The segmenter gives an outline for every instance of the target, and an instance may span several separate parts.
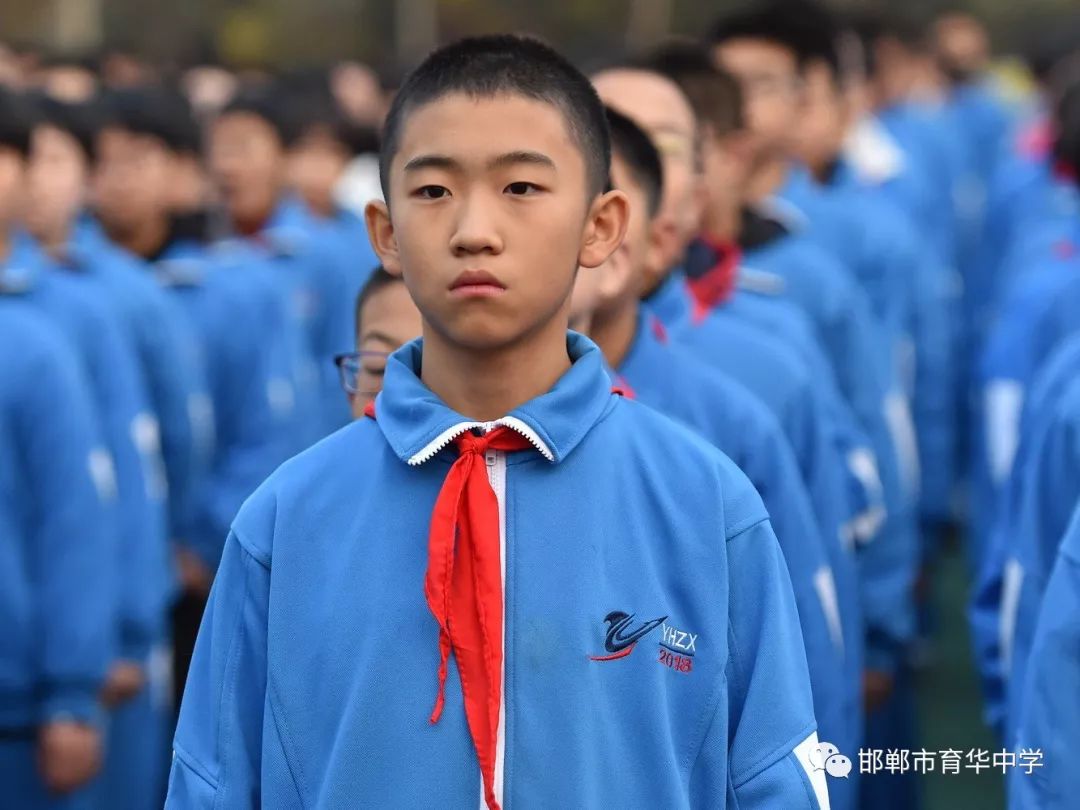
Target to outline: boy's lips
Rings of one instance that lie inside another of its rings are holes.
[[[452,282],[449,288],[451,295],[458,297],[493,297],[502,294],[506,289],[505,285],[489,272],[482,270],[465,270]]]

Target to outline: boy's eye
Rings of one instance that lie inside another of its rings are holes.
[[[532,183],[524,181],[510,183],[506,188],[504,192],[517,196],[522,196],[532,194],[540,191],[540,187]]]
[[[385,372],[385,365],[381,366],[364,366],[362,370],[366,374],[372,376],[383,376]]]
[[[449,190],[444,187],[435,185],[428,185],[420,188],[414,193],[422,199],[440,199],[449,195]]]

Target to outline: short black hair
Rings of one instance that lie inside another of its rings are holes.
[[[14,91],[0,86],[0,148],[13,150],[25,159],[29,156],[31,144],[31,135],[34,123],[34,114],[25,97]]]
[[[774,0],[771,3],[736,12],[721,18],[714,26],[708,39],[708,44],[715,45],[734,39],[754,39],[767,42],[790,51],[794,57],[799,71],[803,71],[812,61],[823,60],[832,68],[834,73],[839,73],[839,55],[835,43],[835,35],[828,32],[836,28],[830,14],[811,0]]]
[[[245,88],[238,92],[220,111],[219,118],[234,114],[248,114],[258,117],[271,126],[282,145],[287,148],[293,146],[300,134],[297,119],[290,114],[284,93],[276,86],[271,84]]]
[[[197,154],[201,151],[201,132],[189,104],[181,94],[161,88],[151,87],[138,88],[113,91],[105,98],[101,115],[103,127],[113,126],[134,134],[148,136],[159,139],[171,152]]]
[[[689,41],[670,41],[646,56],[643,61],[643,65],[676,83],[690,102],[697,120],[710,126],[715,136],[723,136],[744,127],[742,91],[737,81],[726,71],[716,66],[704,47]]]
[[[36,101],[36,111],[35,126],[47,125],[59,130],[74,138],[87,160],[92,162],[95,157],[95,140],[101,121],[99,108],[92,103],[70,103],[47,96],[41,96]]]
[[[398,149],[405,118],[415,109],[449,94],[461,93],[478,99],[508,93],[552,104],[563,114],[570,136],[583,153],[586,169],[586,182],[590,195],[602,193],[607,184],[610,159],[610,143],[602,104],[588,79],[566,59],[549,46],[533,38],[506,34],[467,38],[434,51],[406,78],[395,97],[385,121],[380,152],[380,180],[385,198],[389,199],[389,167]]]
[[[358,335],[362,326],[361,319],[361,312],[363,308],[374,294],[394,283],[404,283],[401,277],[392,275],[380,264],[375,267],[361,288],[356,298],[354,314],[354,334]]]
[[[660,208],[663,191],[663,171],[661,158],[658,151],[647,133],[628,117],[609,107],[604,107],[611,139],[612,158],[618,157],[627,167],[633,176],[634,181],[644,190],[647,201],[649,218],[655,217]]]

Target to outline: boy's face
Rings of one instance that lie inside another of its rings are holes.
[[[848,108],[842,93],[835,83],[833,74],[827,65],[818,63],[808,67],[805,74],[804,104],[799,126],[793,133],[792,143],[794,155],[814,172],[820,172],[835,160],[842,148],[849,121]]]
[[[73,221],[84,201],[88,171],[87,158],[75,138],[67,132],[51,126],[37,126],[32,133],[31,152],[27,175],[27,193],[23,220],[31,234],[46,240],[62,237],[66,228]]]
[[[110,126],[102,130],[97,139],[97,159],[92,178],[92,195],[95,211],[107,229],[116,233],[126,233],[138,228],[144,222],[167,214],[169,210],[171,167],[171,155],[164,145],[153,137]]]
[[[719,137],[709,132],[703,140],[703,172],[709,209],[728,209],[742,205],[747,182],[753,168],[752,137],[747,131],[740,129]]]
[[[312,209],[325,216],[334,209],[334,189],[349,161],[349,155],[346,149],[327,132],[316,130],[307,133],[289,152],[289,183]]]
[[[701,176],[696,165],[696,121],[693,110],[678,86],[666,78],[647,71],[618,69],[600,73],[593,77],[594,86],[604,103],[631,119],[648,134],[661,156],[664,174],[664,192],[660,215],[673,223],[680,239],[670,263],[677,263],[685,246],[699,232],[702,204]]]
[[[744,99],[744,119],[753,138],[752,147],[757,160],[761,161],[786,155],[791,133],[798,126],[801,103],[800,78],[794,55],[783,46],[759,39],[731,39],[714,47],[713,55],[719,65],[733,75],[741,85]]]
[[[384,286],[369,296],[359,313],[360,329],[357,335],[357,351],[379,353],[387,356],[406,343],[420,337],[422,330],[422,318],[404,283],[396,282]],[[362,359],[357,382],[358,394],[351,396],[351,405],[354,418],[361,418],[365,407],[381,391],[386,363],[386,356],[366,355]]]
[[[637,182],[623,160],[616,154],[612,157],[611,178],[613,186],[627,194],[630,206],[626,234],[620,247],[598,268],[583,268],[579,271],[574,288],[571,311],[571,327],[587,333],[597,317],[607,314],[621,305],[635,305],[648,265],[658,261],[657,246],[653,236],[646,192]]]
[[[217,119],[211,128],[209,143],[209,163],[211,172],[232,222],[241,226],[260,226],[270,214],[278,201],[286,169],[286,152],[277,133],[269,123],[257,115],[245,112],[226,114]]]
[[[22,188],[25,171],[25,159],[17,150],[0,144],[0,230],[9,227],[17,217],[21,206]]]
[[[567,323],[570,294],[578,265],[599,266],[621,241],[626,219],[626,197],[615,191],[592,198],[587,190],[585,156],[570,136],[562,112],[551,104],[510,94],[481,98],[452,93],[408,112],[389,171],[388,204],[370,203],[366,213],[372,242],[389,273],[402,275],[431,332],[452,344],[478,352],[511,347],[560,321],[563,330]]]

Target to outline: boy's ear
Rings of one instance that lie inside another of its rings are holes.
[[[366,205],[364,214],[370,242],[379,258],[382,265],[390,275],[401,277],[400,257],[392,223],[388,208],[385,202],[378,200],[373,200]]]
[[[590,268],[598,267],[613,253],[623,240],[629,219],[629,200],[622,191],[612,190],[598,196],[592,203],[589,210],[578,258],[579,265]]]

